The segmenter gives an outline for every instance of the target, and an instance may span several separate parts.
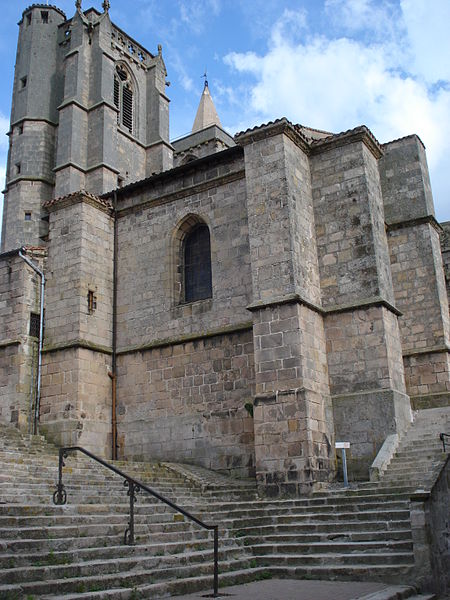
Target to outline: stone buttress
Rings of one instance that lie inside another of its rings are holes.
[[[271,495],[307,492],[315,482],[330,479],[334,469],[334,431],[329,389],[324,326],[320,308],[320,288],[317,251],[314,235],[314,218],[307,142],[285,119],[273,124],[245,132],[237,137],[237,143],[244,146],[245,158],[248,220],[253,291],[253,303],[248,307],[253,313],[256,394],[254,405],[255,451],[257,482],[260,489]]]

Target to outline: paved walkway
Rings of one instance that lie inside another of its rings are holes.
[[[395,586],[381,583],[367,582],[337,582],[310,580],[288,580],[272,579],[223,588],[219,590],[220,597],[224,600],[364,600],[387,600],[398,597],[397,593],[407,586]],[[176,600],[201,600],[212,597],[212,592],[202,592],[176,597]]]

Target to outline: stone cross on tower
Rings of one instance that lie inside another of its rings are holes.
[[[77,11],[81,11],[82,5],[82,0],[76,0],[75,2],[75,6],[77,10]]]
[[[110,8],[110,4],[109,0],[104,0],[102,4],[103,9],[106,13],[108,12]]]

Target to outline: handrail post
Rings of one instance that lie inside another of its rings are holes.
[[[213,596],[214,598],[218,597],[218,525],[215,525],[214,528],[214,581],[213,588],[214,586]]]
[[[140,491],[140,487],[131,480],[128,479],[124,481],[124,485],[128,488],[127,494],[129,497],[129,520],[128,527],[125,531],[124,536],[124,543],[128,545],[135,545],[134,526],[134,504],[136,501],[136,493]]]
[[[116,467],[108,463],[103,459],[93,454],[84,448],[77,446],[59,448],[59,461],[57,490],[53,493],[53,502],[56,504],[66,504],[67,496],[62,480],[64,461],[67,457],[69,452],[73,452],[78,451],[112,471],[124,479],[123,483],[127,490],[127,494],[129,498],[129,522],[124,534],[124,543],[128,545],[134,545],[135,541],[134,522],[134,504],[136,501],[136,494],[142,490],[163,502],[170,507],[196,523],[200,526],[209,531],[213,530],[214,534],[214,586],[213,597],[217,599],[218,595],[218,525],[208,525],[201,520],[138,480],[134,479]]]
[[[67,456],[64,448],[59,448],[58,479],[57,489],[53,495],[53,501],[55,505],[62,505],[66,504],[67,498],[67,494],[65,490],[64,486],[62,482],[62,475],[63,475],[62,471],[64,464],[64,460]]]

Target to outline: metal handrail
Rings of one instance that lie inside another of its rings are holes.
[[[450,434],[446,433],[441,433],[439,437],[442,442],[443,446],[443,450],[444,454],[446,452],[446,448],[445,437],[448,437],[450,440]]]
[[[205,529],[214,531],[214,563],[213,598],[218,597],[218,525],[208,525],[190,513],[141,482],[133,478],[82,447],[76,446],[72,447],[64,447],[59,449],[58,482],[56,486],[56,490],[53,495],[53,501],[55,505],[64,505],[67,501],[67,494],[64,486],[62,482],[62,470],[65,465],[64,459],[68,457],[69,452],[79,451],[125,479],[124,486],[128,488],[127,493],[129,500],[129,523],[124,535],[124,544],[131,545],[135,544],[134,535],[134,504],[136,501],[136,493],[142,490],[148,493],[172,508]]]

